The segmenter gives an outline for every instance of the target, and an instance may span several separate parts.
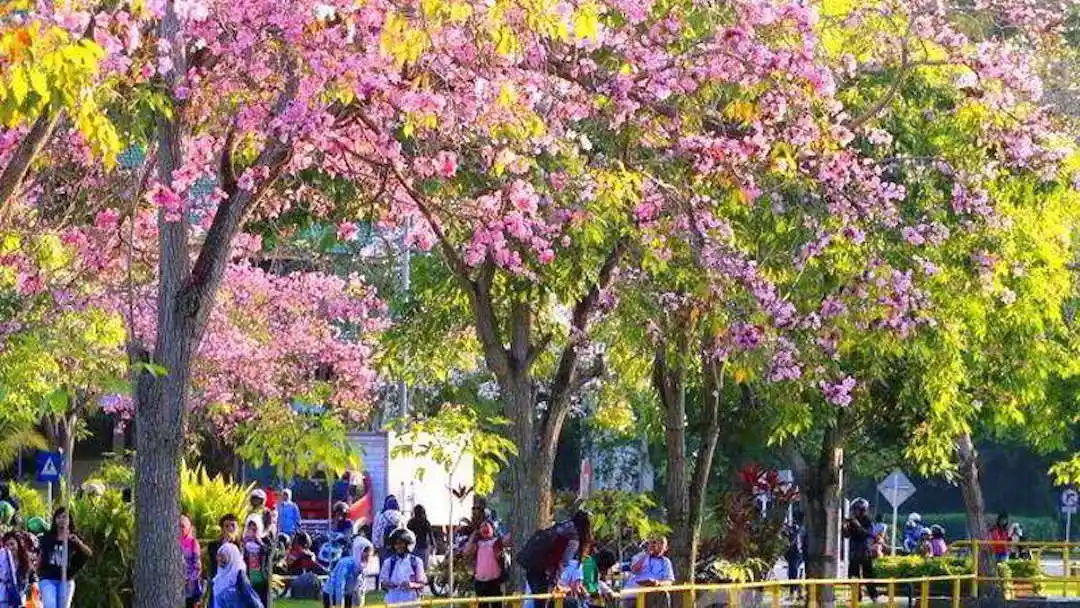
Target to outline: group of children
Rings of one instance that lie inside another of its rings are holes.
[[[240,532],[238,516],[227,514],[219,520],[220,534],[208,547],[213,559],[208,577],[209,589],[202,589],[200,550],[187,517],[181,517],[181,543],[187,567],[185,588],[188,608],[198,605],[205,598],[206,608],[261,608],[267,604],[271,575],[304,572],[329,576],[321,589],[324,608],[343,606],[347,608],[362,605],[367,591],[365,573],[367,565],[376,552],[373,543],[363,535],[353,533],[352,527],[342,531],[348,542],[349,551],[334,562],[331,570],[320,564],[311,550],[311,539],[304,531],[296,530],[287,548],[281,543],[276,531],[274,511],[265,509],[265,496],[252,493],[251,509]],[[412,553],[416,540],[414,534],[406,529],[396,529],[387,536],[388,552],[381,560],[379,587],[386,592],[386,603],[398,603],[418,600],[427,581],[422,560]]]
[[[909,554],[924,557],[941,557],[947,554],[948,546],[945,537],[945,530],[942,526],[935,524],[927,527],[922,524],[921,517],[918,513],[911,513],[905,525],[904,536],[904,549]]]

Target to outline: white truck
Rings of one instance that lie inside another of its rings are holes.
[[[409,517],[415,505],[424,505],[429,520],[433,526],[449,526],[452,518],[458,522],[470,516],[472,496],[451,502],[450,488],[471,487],[473,482],[473,464],[471,458],[464,456],[451,476],[443,467],[428,459],[392,455],[399,439],[391,432],[358,432],[350,434],[350,438],[359,449],[364,469],[355,477],[370,480],[372,518],[380,512],[387,496],[392,494],[397,497],[402,511]]]

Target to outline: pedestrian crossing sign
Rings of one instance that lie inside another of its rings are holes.
[[[38,452],[36,460],[36,478],[39,483],[49,483],[59,481],[63,465],[63,458],[61,454],[57,452]]]

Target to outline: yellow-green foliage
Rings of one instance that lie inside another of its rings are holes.
[[[255,484],[244,486],[231,483],[221,476],[211,476],[201,465],[194,468],[184,467],[181,477],[181,511],[192,520],[198,538],[212,538],[217,535],[219,518],[227,514],[233,514],[242,519],[248,507],[248,497]]]

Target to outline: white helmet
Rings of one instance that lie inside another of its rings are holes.
[[[913,512],[909,515],[907,520],[908,524],[914,524],[921,523],[921,518],[920,514],[916,512]]]
[[[248,498],[256,498],[262,500],[265,504],[267,497],[266,492],[259,488],[255,488],[257,489],[252,490]]]

